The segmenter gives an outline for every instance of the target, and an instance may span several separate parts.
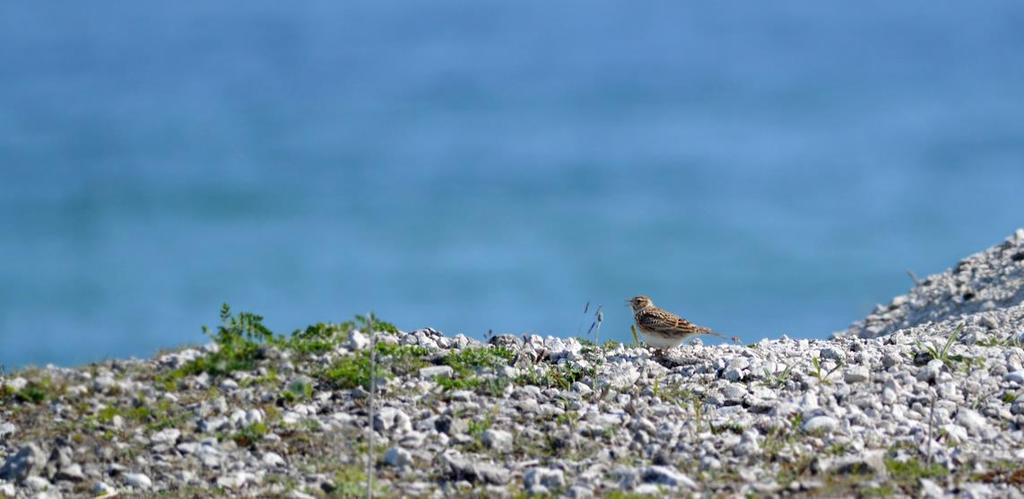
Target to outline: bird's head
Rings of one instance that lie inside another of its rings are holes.
[[[628,300],[629,303],[633,311],[636,312],[654,305],[652,300],[648,297],[644,295],[638,295]]]

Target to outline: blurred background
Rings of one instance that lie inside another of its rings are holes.
[[[199,325],[216,323],[220,303],[263,314],[280,334],[319,321],[340,321],[369,310],[407,330],[425,326],[480,337],[488,331],[572,336],[586,332],[585,303],[605,306],[601,339],[627,340],[631,318],[624,299],[649,293],[658,304],[750,342],[764,337],[825,337],[912,286],[907,268],[923,276],[1000,241],[1024,223],[1024,4],[1012,1],[975,3],[782,1],[764,5],[730,1],[644,4],[590,1],[580,2],[246,2],[3,3],[0,14],[0,360],[8,368],[44,363],[77,364],[205,341]]]

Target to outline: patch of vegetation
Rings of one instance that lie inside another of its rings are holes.
[[[288,403],[293,403],[299,401],[306,401],[311,399],[314,392],[314,388],[311,382],[300,380],[295,380],[287,386],[281,395],[282,399]]]
[[[516,378],[517,383],[523,385],[534,385],[543,388],[549,388],[553,387],[563,390],[569,389],[573,383],[592,377],[596,375],[596,367],[583,367],[566,363],[551,366],[546,370],[539,370],[535,369],[529,370]]]
[[[427,365],[423,358],[431,352],[424,347],[408,345],[398,345],[386,343],[377,343],[375,347],[377,364],[376,377],[388,379],[396,375],[407,374]],[[371,378],[370,350],[366,349],[344,357],[335,361],[331,366],[319,373],[319,377],[333,386],[342,389],[352,389],[360,386],[369,390]]]
[[[838,361],[833,368],[826,372],[823,371],[821,357],[814,357],[811,361],[813,370],[809,373],[817,378],[821,384],[826,385],[832,384],[829,377],[842,367],[843,363]]]
[[[366,497],[367,489],[367,476],[365,470],[362,466],[355,464],[350,464],[342,467],[335,472],[334,477],[334,490],[331,491],[329,497],[336,498],[359,498]],[[379,496],[384,492],[379,486],[375,486],[374,496]]]
[[[975,474],[971,479],[988,483],[1003,483],[1012,485],[1018,487],[1024,487],[1024,466],[1017,462],[1007,461],[999,461],[1001,462],[991,463],[993,465],[991,470],[983,473]]]
[[[779,388],[786,385],[792,376],[792,370],[795,364],[788,364],[781,373],[776,373],[770,372],[766,367],[763,371],[763,383],[770,388]],[[820,363],[818,369],[820,373]]]
[[[21,390],[16,390],[7,385],[0,385],[0,401],[11,400],[18,403],[35,404],[39,404],[49,400],[57,399],[64,395],[66,386],[60,385],[55,385],[49,377],[44,377],[38,380],[30,380]]]
[[[309,326],[303,330],[296,330],[288,340],[285,346],[300,355],[321,354],[334,349],[347,339],[349,333],[355,329],[355,322],[347,321],[339,324],[329,323],[319,323]]]
[[[499,397],[503,395],[510,382],[507,378],[472,376],[465,377],[437,378],[436,382],[444,391],[465,390],[470,390],[483,395],[487,395],[493,397]]]
[[[1011,404],[1016,401],[1018,397],[1016,393],[1010,392],[1005,392],[1001,398],[1001,399],[1004,403]]]
[[[746,428],[741,424],[734,422],[727,422],[717,426],[711,425],[710,429],[713,434],[720,434],[726,432],[730,432],[734,434],[740,435],[744,432]]]
[[[636,493],[634,492],[627,492],[619,490],[612,490],[605,494],[604,497],[610,499],[647,499],[655,496]]]
[[[483,369],[490,369],[494,370],[510,364],[516,356],[513,351],[503,347],[490,346],[477,348],[466,348],[448,353],[441,363],[451,366],[456,376],[465,376],[472,375]]]
[[[269,431],[266,425],[261,422],[256,422],[245,427],[232,435],[231,437],[237,445],[244,447],[252,447],[266,435],[267,435]]]
[[[398,327],[371,314],[366,316],[358,315],[352,320],[339,323],[318,323],[293,332],[290,338],[283,342],[284,347],[301,355],[310,355],[321,354],[336,349],[347,340],[350,333],[355,330],[368,334],[371,329],[377,332],[395,334],[399,332]]]
[[[866,487],[859,490],[858,496],[861,498],[887,498],[895,496],[897,491],[894,487],[888,484],[883,484],[876,487]]]
[[[967,360],[963,355],[951,355],[950,350],[952,345],[958,337],[964,327],[964,323],[960,323],[941,347],[931,343],[925,345],[919,342],[917,344],[919,351],[919,355],[929,357],[927,361],[935,359],[942,361],[945,365],[951,369],[955,367],[955,363]]]
[[[276,335],[264,325],[262,316],[248,312],[233,314],[229,305],[223,304],[220,313],[221,324],[213,334],[205,325],[202,331],[216,343],[217,350],[189,362],[177,369],[158,377],[156,381],[168,390],[176,389],[178,381],[187,376],[206,373],[212,376],[224,376],[236,371],[250,371],[256,368],[267,347],[277,347],[290,350],[300,355],[321,354],[336,348],[347,339],[350,332],[356,329],[364,331],[371,330],[395,334],[399,331],[393,324],[378,319],[372,315],[358,316],[353,320],[338,324],[330,323],[318,323],[296,331],[288,339]],[[388,351],[386,345],[382,351]]]
[[[437,384],[445,391],[458,390],[471,390],[481,394],[496,396],[502,395],[509,384],[509,379],[493,376],[479,376],[480,370],[496,370],[501,367],[509,365],[516,355],[509,349],[503,347],[487,346],[489,347],[469,348],[450,352],[442,359],[441,363],[452,367],[452,376],[448,378],[440,378],[436,379]]]
[[[913,492],[919,489],[920,479],[941,478],[946,477],[949,473],[947,469],[941,465],[937,464],[927,464],[915,457],[902,461],[892,458],[885,458],[885,465],[891,479],[902,488],[905,492]]]
[[[119,416],[127,423],[134,425],[144,425],[148,431],[157,431],[182,425],[187,419],[186,414],[175,410],[176,406],[171,401],[163,399],[153,403],[145,403],[138,401],[133,406],[105,406],[96,413],[95,418],[97,422],[104,424],[112,424],[115,416]]]
[[[203,326],[203,333],[211,337],[218,347],[217,351],[206,354],[165,375],[161,381],[175,381],[189,375],[195,375],[205,372],[212,376],[223,376],[235,371],[247,371],[255,369],[257,361],[261,358],[264,345],[281,342],[262,322],[264,317],[248,312],[242,312],[237,315],[233,314],[229,305],[224,303],[220,312],[221,324],[212,335],[207,327]]]

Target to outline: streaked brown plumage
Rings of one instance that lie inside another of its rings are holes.
[[[640,295],[632,298],[629,301],[634,313],[635,322],[638,330],[644,337],[645,343],[658,349],[672,348],[680,344],[687,339],[702,334],[707,334],[719,337],[724,337],[708,328],[694,324],[677,315],[655,306],[652,300],[648,296]]]

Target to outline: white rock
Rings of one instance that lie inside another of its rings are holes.
[[[22,377],[18,377],[11,379],[4,382],[4,386],[15,392],[19,391],[23,389],[28,385],[28,381]]]
[[[561,470],[546,468],[531,468],[524,474],[524,485],[528,491],[537,491],[541,488],[548,489],[559,489],[564,487],[565,481],[563,472]]]
[[[977,412],[968,408],[960,408],[957,413],[956,420],[957,423],[973,433],[977,433],[982,431],[988,427],[988,424],[984,416]]]
[[[34,443],[28,443],[20,448],[18,452],[8,457],[0,469],[0,479],[4,480],[21,481],[25,480],[27,477],[38,474],[46,463],[47,457],[45,453]]]
[[[684,474],[674,469],[667,466],[649,466],[642,472],[643,482],[654,483],[671,487],[682,487],[690,489],[696,489],[697,485],[694,481]]]
[[[847,369],[844,374],[844,381],[847,383],[857,383],[867,381],[870,377],[868,369],[863,366],[854,366]]]
[[[351,331],[347,342],[345,346],[349,349],[355,351],[367,348],[369,344],[369,338],[365,335],[358,331]]]
[[[13,423],[0,423],[0,441],[15,433],[17,428]]]
[[[271,467],[275,467],[284,466],[286,463],[284,459],[279,454],[272,452],[266,452],[262,457],[262,462],[266,465]]]
[[[116,489],[112,486],[102,481],[98,481],[92,487],[91,491],[94,497],[102,497],[109,496],[116,493]]]
[[[425,379],[433,379],[438,377],[451,378],[453,373],[452,367],[445,365],[439,366],[432,366],[421,368],[419,371],[420,378]]]
[[[482,438],[485,445],[489,448],[499,452],[507,452],[511,450],[513,442],[512,434],[504,430],[489,429],[483,433]]]
[[[836,430],[839,424],[837,420],[831,416],[819,415],[809,419],[803,423],[802,428],[805,432],[816,432],[820,431],[825,432],[831,432]]]
[[[1008,373],[1003,377],[1005,381],[1013,382],[1019,384],[1024,384],[1024,371],[1016,371]]]
[[[252,425],[264,422],[264,415],[262,409],[250,409],[246,411],[244,421],[246,425]]]
[[[587,384],[583,382],[577,381],[571,385],[570,389],[575,392],[580,393],[578,394],[585,395],[590,393],[594,390]]]
[[[408,451],[399,447],[391,447],[386,452],[384,456],[384,461],[388,464],[395,467],[403,468],[411,465],[413,461],[411,453]]]
[[[383,432],[389,431],[394,434],[402,434],[413,430],[410,417],[400,410],[395,408],[387,407],[379,410],[374,416],[373,426],[375,430]]]
[[[139,473],[127,473],[122,476],[122,478],[125,484],[132,487],[140,489],[149,489],[152,485],[152,481],[147,475]]]
[[[177,441],[181,434],[180,430],[173,428],[167,428],[151,435],[149,440],[153,443],[160,444],[160,443],[174,445]]]
[[[225,427],[230,423],[226,417],[215,417],[203,420],[198,425],[201,431],[209,433],[216,432]]]
[[[77,463],[72,463],[62,467],[55,475],[54,478],[57,481],[63,481],[80,482],[86,479],[81,465]]]
[[[236,472],[226,475],[218,477],[216,481],[217,485],[220,487],[232,489],[238,489],[251,481],[255,481],[256,477],[253,473],[242,471],[236,471]]]
[[[934,481],[930,479],[925,479],[920,479],[921,491],[921,497],[931,499],[933,498],[937,499],[946,497],[943,488]]]
[[[743,375],[742,370],[735,368],[729,368],[724,372],[723,377],[726,379],[733,382],[736,382],[742,379]]]
[[[613,389],[619,390],[631,387],[636,383],[640,376],[640,373],[634,364],[624,362],[607,365],[597,376],[596,385],[599,388],[607,387]]]
[[[28,476],[23,482],[24,486],[31,490],[38,492],[41,491],[45,491],[53,488],[53,484],[44,478],[39,476]]]

